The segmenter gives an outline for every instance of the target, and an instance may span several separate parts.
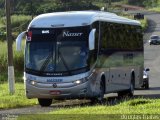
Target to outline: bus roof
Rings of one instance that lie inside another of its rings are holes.
[[[113,13],[106,12],[100,11],[72,11],[68,12],[60,12],[50,13],[42,14],[34,18],[29,25],[29,29],[30,27],[37,28],[51,28],[56,27],[54,28],[63,27],[67,27],[82,26],[89,25],[96,21],[105,21],[109,22],[125,24],[136,25],[140,25],[140,22],[135,20],[132,20],[127,18],[121,17]]]

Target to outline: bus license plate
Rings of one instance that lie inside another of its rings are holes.
[[[50,94],[53,95],[60,95],[62,93],[60,91],[56,90],[52,91],[50,91]]]

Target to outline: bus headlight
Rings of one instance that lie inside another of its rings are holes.
[[[34,86],[35,86],[37,82],[33,80],[28,80],[28,83]]]
[[[73,83],[80,84],[81,82],[81,80],[77,80]]]
[[[73,83],[77,85],[80,84],[81,84],[88,81],[88,79],[86,78],[82,78],[84,79],[80,79],[73,82]]]

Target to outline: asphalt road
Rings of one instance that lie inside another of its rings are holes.
[[[150,89],[148,90],[142,90],[144,89],[139,90],[135,90],[135,97],[139,97],[156,98],[160,98],[160,45],[149,45],[148,40],[150,35],[155,34],[160,35],[160,14],[154,13],[143,12],[141,11],[147,17],[149,21],[149,27],[147,31],[145,32],[144,37],[144,59],[145,61],[144,66],[150,68],[150,72],[149,73],[150,77],[149,86],[150,84]],[[42,109],[39,105],[25,108],[21,108],[6,110],[0,110],[0,114],[30,114],[35,113],[48,112],[52,110],[59,109],[60,107],[64,108],[65,107],[71,106],[72,107],[78,105],[78,106],[81,105],[82,106],[88,104],[86,105],[90,105],[90,103],[85,101],[81,101],[73,100],[75,101],[70,101],[58,103],[59,104],[54,104],[50,107],[42,107]],[[109,104],[114,104],[116,103],[115,99],[117,98],[117,94],[108,94],[105,96],[109,98],[105,101],[109,102]],[[138,12],[140,11],[135,11]]]
[[[148,18],[149,22],[149,27],[145,33],[144,36],[144,66],[150,68],[149,76],[150,78],[149,82],[150,88],[149,90],[137,90],[135,91],[135,95],[140,95],[152,98],[160,98],[160,45],[149,45],[148,41],[150,36],[150,35],[157,34],[155,35],[160,35],[160,14],[156,13],[152,13],[152,12],[149,13],[143,12],[146,17]]]

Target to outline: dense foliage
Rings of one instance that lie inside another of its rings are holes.
[[[141,6],[146,7],[156,7],[160,5],[159,2],[160,4],[159,0],[10,0],[11,2],[11,7],[12,5],[11,11],[12,9],[12,14],[18,14],[33,15],[37,15],[43,13],[59,11],[79,10],[95,10],[100,9],[98,4],[94,4],[97,3],[105,3],[102,5],[106,6],[106,4],[110,4],[116,2],[122,2],[128,4]],[[0,16],[4,16],[5,12],[4,13],[5,0],[0,0]]]
[[[128,4],[136,5],[145,7],[149,7],[150,8],[159,6],[160,4],[159,5],[160,1],[158,0],[128,0]]]
[[[93,4],[92,5],[92,0],[60,0],[11,0],[12,12],[12,14],[20,14],[31,15],[35,15],[48,12],[62,11],[71,10],[88,10],[92,9],[96,10],[100,8]],[[4,10],[5,0],[0,0],[0,6],[1,10],[0,11],[0,15],[4,15]]]

